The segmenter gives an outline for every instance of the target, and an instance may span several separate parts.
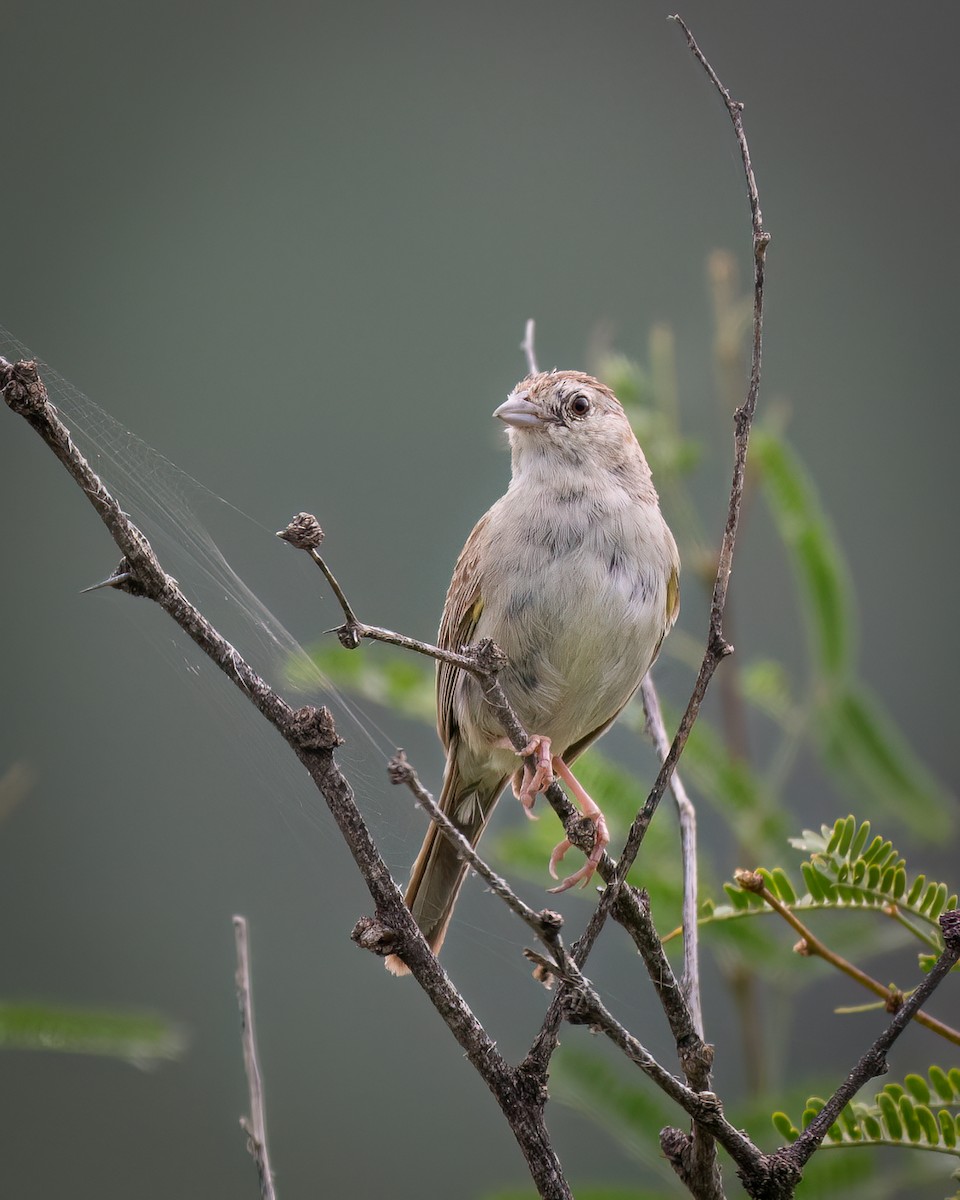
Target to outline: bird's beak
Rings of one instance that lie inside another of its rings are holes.
[[[527,428],[544,424],[544,414],[541,408],[527,397],[526,393],[510,394],[506,401],[496,409],[493,415],[502,420],[508,425],[517,428]]]

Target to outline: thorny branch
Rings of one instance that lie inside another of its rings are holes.
[[[154,600],[249,699],[285,739],[325,799],[375,903],[377,919],[361,923],[353,933],[358,943],[383,955],[392,952],[398,939],[403,941],[406,964],[497,1101],[523,1153],[540,1195],[551,1200],[570,1200],[571,1194],[543,1121],[544,1095],[531,1091],[507,1063],[427,946],[369,833],[350,786],[335,760],[334,751],[341,742],[328,709],[307,706],[294,711],[246,662],[237,651],[188,600],[175,581],[163,569],[147,538],[123,511],[75,445],[69,431],[50,402],[34,362],[9,363],[0,358],[0,384],[6,404],[30,424],[80,486],[125,557],[113,576],[117,589]]]

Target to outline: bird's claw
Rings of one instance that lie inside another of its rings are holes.
[[[603,814],[599,810],[595,813],[588,814],[596,827],[594,845],[583,866],[578,870],[561,881],[556,887],[548,889],[550,894],[558,894],[568,890],[579,883],[582,888],[586,887],[603,855],[605,847],[609,844],[609,835]],[[571,841],[565,837],[553,850],[549,860],[548,869],[552,878],[558,879],[556,868],[572,845]]]
[[[526,760],[531,754],[535,756],[536,766],[533,770],[525,760],[523,768],[522,781],[518,790],[515,783],[514,791],[523,808],[525,815],[531,820],[538,820],[532,810],[537,796],[553,783],[554,777],[551,749],[551,739],[542,735],[532,735],[526,746],[516,754]]]

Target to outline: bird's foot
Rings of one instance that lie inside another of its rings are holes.
[[[559,756],[552,761],[556,772],[565,782],[584,815],[594,822],[596,829],[593,847],[583,867],[561,881],[556,887],[549,889],[551,894],[561,893],[579,883],[582,888],[586,886],[603,856],[605,848],[609,843],[609,832],[602,812]],[[572,845],[571,841],[565,837],[554,849],[549,860],[548,869],[552,878],[558,879],[556,868]]]
[[[539,819],[532,811],[537,796],[551,784],[554,778],[553,761],[551,753],[551,739],[547,736],[533,734],[524,749],[515,752],[525,760],[531,755],[535,756],[535,767],[531,767],[528,762],[524,761],[522,772],[518,771],[513,778],[512,785],[515,796],[519,800],[528,819],[533,820]],[[499,743],[506,748],[513,749],[512,743],[506,738]]]
[[[529,819],[537,819],[532,811],[537,796],[553,783],[554,775],[551,751],[551,739],[543,735],[531,735],[526,747],[517,753],[526,760],[532,754],[535,758],[536,767],[532,768],[525,760],[520,788],[516,795]]]

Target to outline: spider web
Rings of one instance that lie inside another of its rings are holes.
[[[79,449],[124,510],[151,542],[165,570],[175,578],[187,597],[273,688],[296,703],[328,703],[341,727],[344,716],[361,737],[349,738],[338,753],[351,780],[362,788],[365,813],[387,824],[373,831],[387,853],[396,852],[402,861],[409,855],[408,835],[395,805],[376,804],[387,780],[384,765],[398,745],[365,710],[333,684],[290,630],[253,590],[227,556],[262,560],[264,545],[289,553],[266,526],[154,449],[56,371],[0,325],[0,353],[9,360],[30,359],[36,362],[50,399],[61,414]],[[264,738],[237,737],[237,716],[248,705],[185,635],[132,615],[142,607],[125,595],[123,609],[176,669],[188,670],[193,685],[202,687],[231,744],[258,776],[266,794],[281,802],[295,795],[295,810],[319,825],[317,797],[297,763],[288,755],[278,756],[271,731],[258,719]]]

